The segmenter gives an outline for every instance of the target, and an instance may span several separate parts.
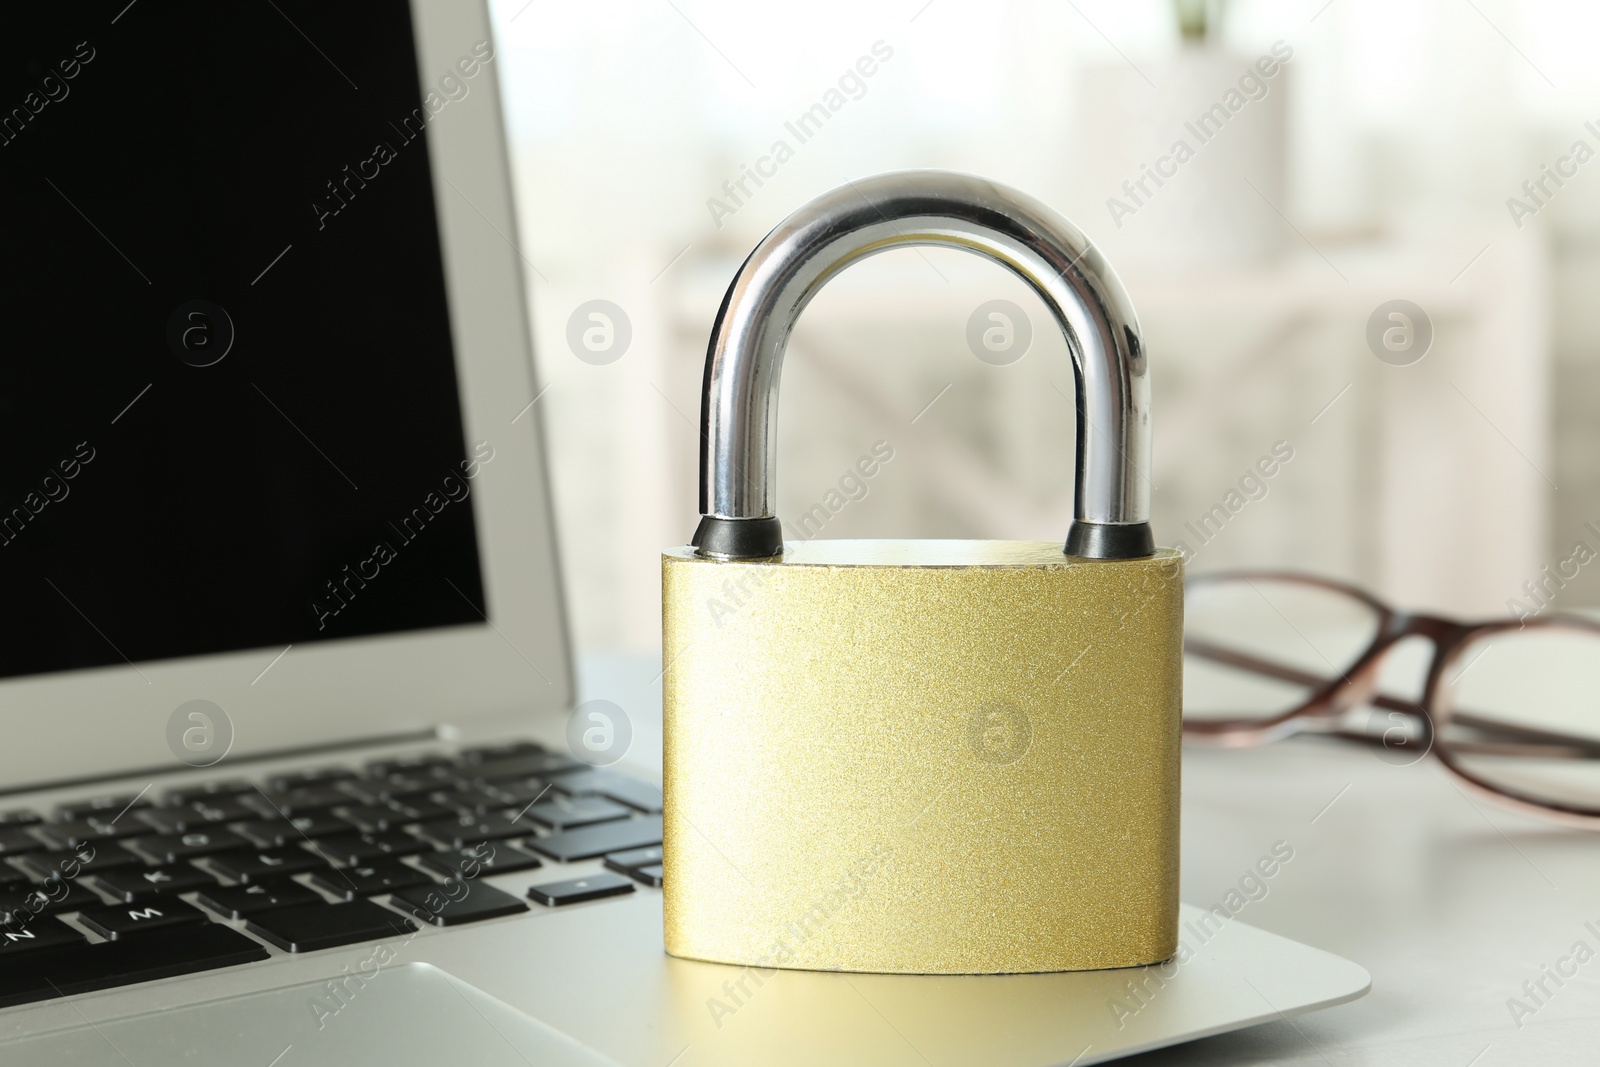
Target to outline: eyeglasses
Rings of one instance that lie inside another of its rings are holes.
[[[1380,756],[1398,764],[1431,755],[1471,788],[1515,808],[1600,830],[1600,624],[1585,617],[1555,614],[1473,623],[1395,611],[1361,590],[1341,583],[1287,572],[1232,572],[1189,577],[1185,591],[1183,728],[1186,741],[1246,747],[1302,732],[1330,734],[1378,746]],[[1380,690],[1381,669],[1401,644],[1417,637],[1433,645],[1419,698],[1413,699]]]

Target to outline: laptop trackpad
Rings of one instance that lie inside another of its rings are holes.
[[[385,969],[366,982],[349,981],[341,998],[326,980],[57,1032],[0,1046],[5,1063],[65,1067],[127,1067],[128,1063],[252,1064],[261,1067],[349,1067],[353,1064],[469,1064],[480,1067],[616,1067],[610,1060],[547,1025],[426,964],[412,963]]]

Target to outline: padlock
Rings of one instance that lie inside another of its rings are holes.
[[[1040,202],[989,180],[917,170],[859,180],[816,199],[788,217],[752,251],[725,294],[709,345],[703,392],[699,525],[692,544],[663,553],[664,940],[671,955],[752,967],[951,974],[1036,972],[1129,966],[1167,960],[1177,949],[1183,560],[1176,551],[1155,548],[1148,520],[1149,392],[1143,336],[1121,282],[1081,232]],[[1077,419],[1074,518],[1066,541],[784,540],[773,506],[776,401],[784,346],[799,313],[826,282],[863,257],[909,244],[973,250],[1011,269],[1036,291],[1066,336],[1075,369]]]

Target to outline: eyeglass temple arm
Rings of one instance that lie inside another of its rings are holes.
[[[1553,731],[1498,722],[1481,714],[1457,711],[1451,716],[1454,722],[1485,733],[1500,735],[1505,739],[1544,744],[1568,750],[1575,748],[1580,751],[1572,754],[1592,758],[1600,758],[1600,740]],[[1184,651],[1191,654],[1316,690],[1325,686],[1331,680],[1290,666],[1193,638],[1184,638]],[[1418,703],[1376,692],[1367,702],[1373,706],[1421,717],[1428,715],[1426,709]],[[1329,732],[1340,737],[1370,743],[1388,745],[1383,735],[1360,730],[1341,728]],[[1497,751],[1505,747],[1491,742],[1455,742],[1451,747],[1458,751]]]

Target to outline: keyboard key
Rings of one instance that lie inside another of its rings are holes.
[[[0,890],[21,889],[27,887],[31,881],[29,875],[5,863],[0,863]]]
[[[376,805],[386,803],[387,795],[378,783],[365,780],[354,780],[341,783],[340,788],[345,795],[341,805],[371,804]]]
[[[194,786],[187,786],[181,789],[167,791],[162,798],[163,804],[169,806],[188,806],[198,801],[203,801],[221,797],[251,792],[255,790],[254,784],[245,779],[228,779],[209,782]]]
[[[135,817],[146,826],[160,834],[179,834],[206,824],[198,811],[185,807],[158,807],[132,813],[131,817]],[[259,813],[251,812],[249,817],[256,817]]]
[[[126,794],[87,798],[58,805],[54,810],[55,820],[70,822],[94,816],[105,816],[108,821],[117,817],[125,811],[151,807],[151,802],[140,794]]]
[[[362,805],[337,809],[340,816],[359,830],[369,832],[396,829],[408,822],[417,821],[404,818],[398,811],[386,805]]]
[[[261,848],[278,848],[311,839],[354,832],[356,827],[346,820],[328,813],[319,813],[287,819],[278,818],[236,823],[231,828]]]
[[[212,887],[201,890],[197,895],[198,902],[223,917],[236,920],[262,912],[284,907],[294,907],[325,903],[322,897],[313,890],[287,879],[271,879],[246,886]]]
[[[20,826],[0,827],[0,855],[14,855],[19,853],[43,850],[46,846],[44,842],[29,832],[27,828]]]
[[[442,927],[480,921],[528,911],[528,906],[512,895],[485,883],[459,881],[449,886],[420,886],[395,893],[389,902],[393,905],[407,911],[418,919]],[[450,899],[453,891],[460,899]]]
[[[341,835],[317,840],[315,844],[318,850],[336,862],[351,866],[357,866],[378,858],[389,856],[402,856],[428,851],[429,847],[426,843],[411,835],[401,831],[383,831],[366,833]]]
[[[260,945],[236,931],[212,922],[166,930],[153,930],[138,937],[92,945],[84,944],[74,930],[67,942],[56,947],[20,952],[13,961],[8,957],[12,949],[0,947],[0,1008],[46,1000],[183,974],[268,959],[270,954]]]
[[[634,892],[634,883],[627,878],[609,872],[602,872],[581,878],[572,879],[532,886],[528,893],[529,898],[549,906],[560,906]]]
[[[6,969],[13,955],[32,950],[87,943],[85,937],[58,919],[48,916],[37,916],[26,922],[0,928],[0,970]]]
[[[368,804],[366,805],[381,805],[387,803],[389,796],[388,790],[380,783],[367,780],[355,780],[341,784],[341,789],[346,795],[345,805]],[[429,788],[438,788],[436,784]]]
[[[173,865],[143,868],[135,867],[120,867],[90,876],[90,883],[97,889],[128,904],[155,895],[173,895],[216,885],[216,879],[187,863],[178,863]]]
[[[366,765],[366,771],[369,777],[375,779],[386,779],[397,775],[406,776],[416,774],[425,774],[435,767],[454,767],[454,761],[441,754],[425,754],[425,755],[378,760],[370,762]]]
[[[386,859],[363,865],[327,870],[311,875],[312,884],[342,899],[351,900],[415,886],[435,884],[429,876],[396,860]]]
[[[535,777],[549,777],[589,769],[588,765],[556,753],[543,752],[535,754],[481,763],[471,768],[478,779],[492,783],[496,780]]]
[[[390,802],[388,806],[400,815],[403,823],[410,824],[445,819],[458,815],[458,809],[447,807],[427,799],[414,797],[409,799],[397,799]]]
[[[496,789],[487,789],[475,787],[466,787],[455,790],[434,792],[433,796],[434,800],[458,813],[471,814],[502,810],[510,806],[506,796]]]
[[[538,868],[543,864],[537,856],[503,842],[483,842],[475,847],[466,847],[422,855],[418,859],[424,866],[445,876],[470,879],[485,874],[499,874]]]
[[[31,825],[40,822],[41,818],[38,813],[30,809],[12,809],[0,813],[0,828],[5,828]]]
[[[663,810],[663,798],[661,790],[648,783],[611,770],[591,769],[584,772],[561,776],[553,782],[557,790],[570,796],[599,795],[619,802],[647,814],[660,814]]]
[[[127,842],[127,847],[140,853],[155,863],[174,863],[187,859],[219,852],[250,848],[252,843],[237,833],[220,827],[180,834],[162,835],[138,838]]]
[[[606,868],[628,876],[645,885],[659,888],[662,884],[662,850],[659,846],[609,854],[605,858],[603,864]]]
[[[53,878],[36,887],[25,887],[0,893],[0,923],[13,928],[20,924],[25,924],[38,916],[78,910],[79,908],[101,906],[101,899],[76,880],[70,881]]]
[[[205,915],[193,906],[175,898],[156,901],[143,901],[132,904],[85,908],[79,913],[79,920],[93,932],[109,940],[116,941],[124,936],[150,930],[208,922]]]
[[[289,847],[274,849],[218,853],[206,857],[206,862],[216,871],[229,879],[246,884],[265,879],[273,879],[307,871],[320,870],[328,866],[325,860],[303,849]]]
[[[415,923],[368,900],[362,899],[344,903],[278,909],[251,916],[247,922],[247,929],[282,949],[291,952],[307,952],[415,932]]]
[[[662,844],[662,819],[658,815],[609,823],[556,833],[545,837],[525,840],[525,844],[544,855],[562,862],[570,862],[602,856],[608,853]]]
[[[386,779],[373,779],[344,783],[342,787],[354,797],[369,803],[383,803],[412,798],[422,798],[437,791],[459,788],[464,784],[461,779],[442,773],[453,769],[449,768],[438,768],[439,774],[401,775]]]
[[[479,815],[464,815],[456,819],[425,823],[418,831],[443,848],[458,848],[467,847],[481,841],[531,836],[537,828],[530,821],[514,820],[504,815],[491,813]]]
[[[275,792],[290,792],[308,787],[329,785],[333,783],[354,779],[358,777],[354,770],[346,767],[330,767],[312,770],[288,773],[269,776],[266,781],[268,790]]]
[[[149,827],[132,814],[115,821],[110,817],[103,818],[95,817],[77,821],[44,823],[33,829],[35,833],[59,849],[72,849],[82,845],[142,835],[148,832]]]
[[[137,866],[143,864],[139,857],[114,844],[83,845],[80,849],[67,849],[28,853],[16,858],[15,864],[34,876],[35,881],[41,881],[64,874],[68,878],[75,878],[82,874],[98,873],[118,866]]]
[[[353,795],[330,785],[321,785],[286,791],[279,791],[256,794],[250,803],[262,809],[262,814],[287,818],[322,812],[351,803]]]
[[[505,804],[514,811],[521,811],[529,805],[559,795],[555,790],[552,782],[537,778],[530,778],[513,781],[499,781],[493,787],[493,792],[504,800]]]
[[[202,821],[212,823],[224,823],[258,818],[260,814],[258,808],[245,804],[240,797],[220,797],[196,802],[188,806],[188,810],[193,811]]]
[[[659,846],[645,847],[606,854],[607,865],[615,864],[614,869],[629,869],[664,862],[663,848]]]
[[[471,747],[461,750],[460,755],[463,762],[471,766],[541,753],[545,751],[542,745],[529,741],[514,741],[492,745]]]
[[[630,809],[602,797],[592,796],[567,797],[563,796],[536,803],[527,808],[524,816],[558,831],[629,818],[632,813]]]

